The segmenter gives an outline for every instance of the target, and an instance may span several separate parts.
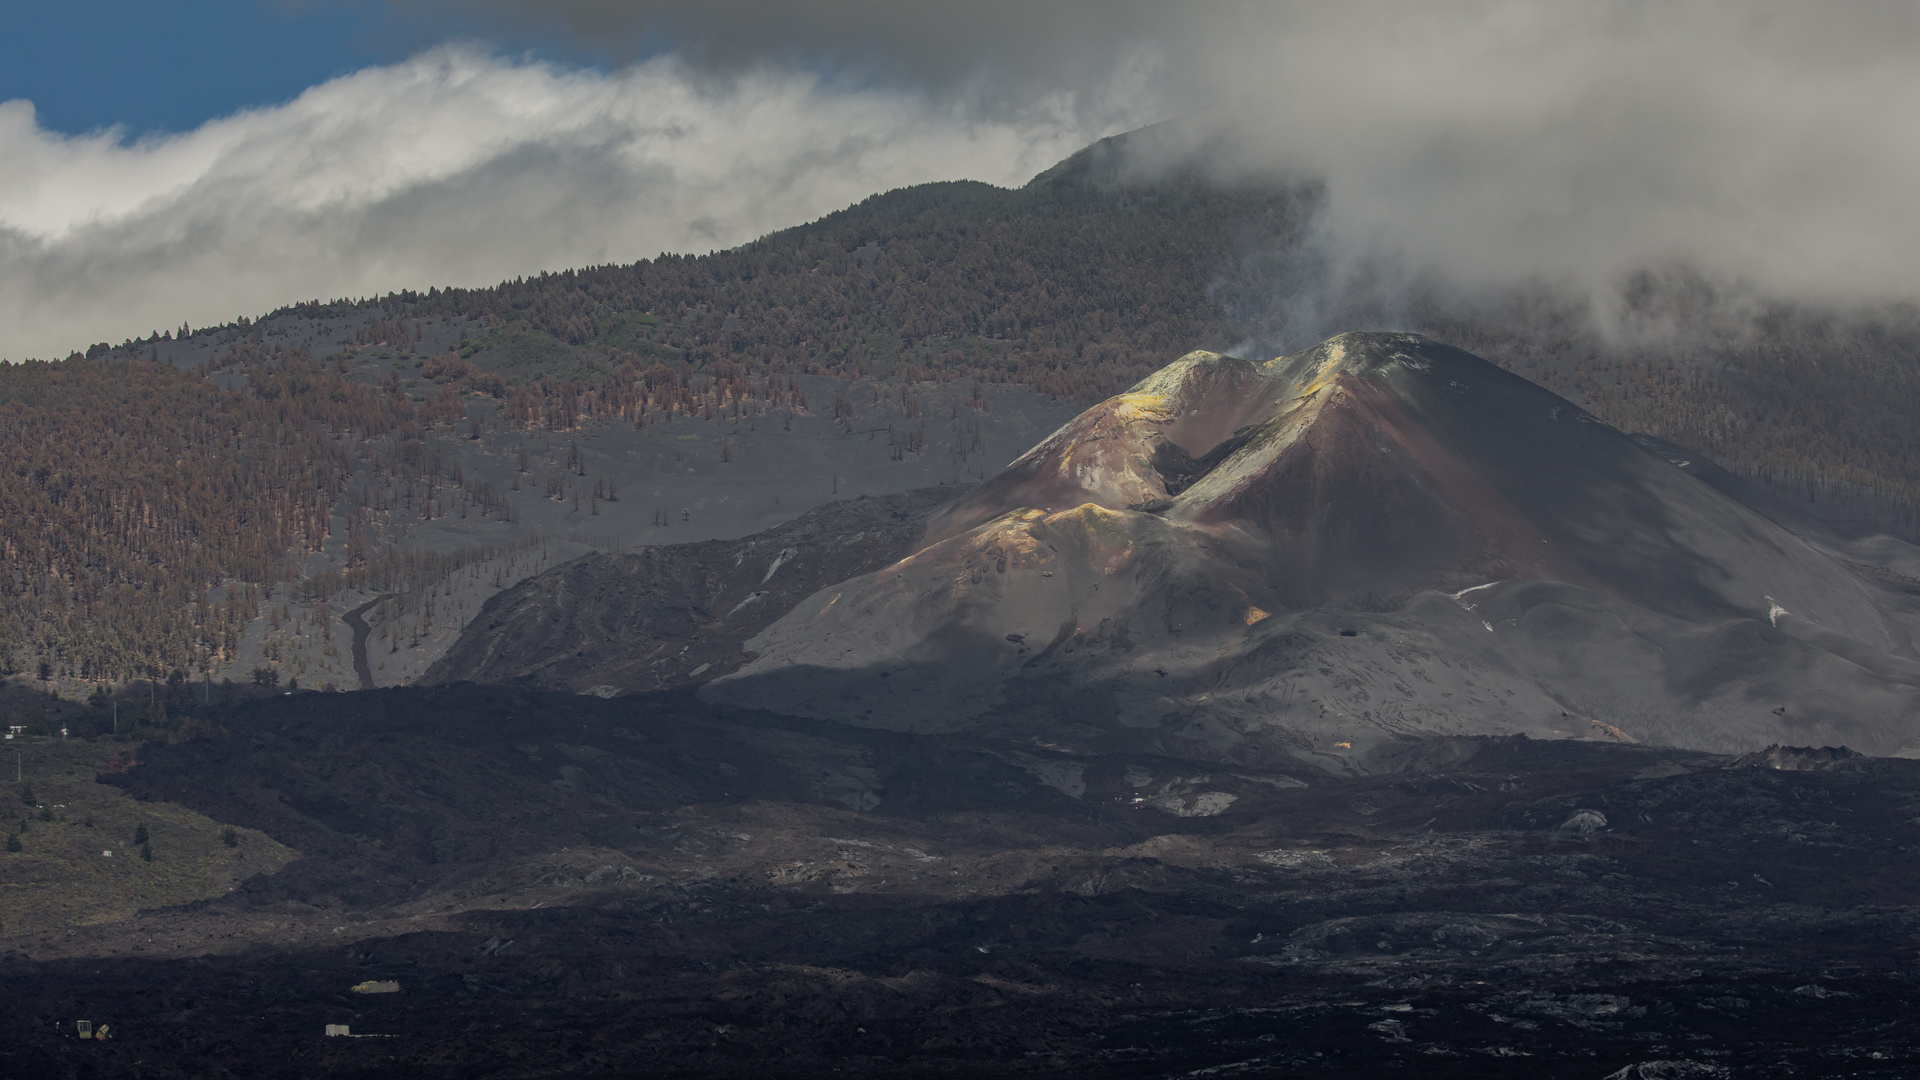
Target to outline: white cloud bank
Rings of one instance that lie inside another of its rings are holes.
[[[1059,98],[987,120],[923,94],[876,88],[841,89],[804,75],[760,72],[713,80],[667,58],[608,74],[505,60],[472,47],[446,45],[397,65],[368,69],[312,88],[293,102],[213,121],[189,133],[123,145],[115,132],[70,137],[41,130],[24,100],[0,107],[0,358],[56,357],[87,344],[260,313],[290,302],[444,285],[486,285],[521,274],[731,246],[895,187],[942,178],[1017,184],[1098,136]]]
[[[1603,293],[1632,271],[1676,262],[1768,292],[1839,300],[1920,298],[1920,6],[1901,0],[1621,0],[1605,4],[1545,0],[1311,0],[975,0],[966,4],[863,0],[392,0],[403,7],[564,33],[618,56],[661,34],[716,71],[821,58],[886,79],[964,90],[991,109],[1064,88],[1080,102],[1112,101],[1108,72],[1131,65],[1148,77],[1125,85],[1133,113],[1200,114],[1185,124],[1215,127],[1221,154],[1235,163],[1324,178],[1328,185],[1327,243],[1353,255],[1397,257],[1411,271],[1442,270],[1457,284],[1504,286],[1540,278]]]
[[[1920,298],[1920,7],[1855,5],[1791,8],[1744,2],[1571,5],[1499,2],[1359,8],[1361,15],[1305,21],[1261,44],[1257,34],[1217,43],[1243,83],[1216,122],[1246,163],[1292,166],[1325,178],[1330,196],[1326,228],[1347,250],[1393,255],[1415,270],[1438,269],[1458,285],[1504,287],[1538,278],[1604,295],[1634,271],[1677,264],[1772,295],[1846,303]]]

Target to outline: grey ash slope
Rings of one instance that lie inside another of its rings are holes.
[[[914,550],[928,510],[943,504],[965,488],[951,486],[829,503],[792,521],[745,538],[651,547],[632,554],[591,554],[564,564],[490,598],[447,653],[420,680],[428,685],[456,682],[505,683],[606,695],[676,687],[733,670],[745,659],[740,645],[816,589],[888,564]]]
[[[715,700],[897,730],[1021,730],[1047,739],[1248,761],[1301,755],[1330,768],[1364,768],[1403,736],[1497,734],[1636,740],[1720,752],[1745,752],[1770,743],[1846,743],[1875,754],[1920,751],[1916,598],[1887,573],[1865,574],[1831,545],[1777,524],[1550,392],[1461,351],[1413,335],[1353,334],[1266,364],[1195,353],[1082,415],[932,520],[925,547],[892,566],[821,591],[746,644],[755,661],[702,691]],[[1900,564],[1911,552],[1880,550],[1880,563]]]

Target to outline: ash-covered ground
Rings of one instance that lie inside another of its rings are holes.
[[[677,417],[639,426],[606,422],[544,437],[502,428],[493,402],[475,397],[468,408],[484,422],[480,438],[435,438],[432,445],[475,481],[490,484],[514,505],[514,521],[473,513],[422,514],[400,486],[391,485],[381,511],[366,511],[370,537],[403,550],[463,556],[464,566],[406,596],[351,590],[317,606],[291,586],[278,587],[269,599],[288,613],[284,620],[256,619],[227,670],[238,681],[268,662],[305,686],[350,689],[412,684],[434,669],[489,598],[552,568],[591,553],[618,554],[759,535],[811,510],[916,490],[959,492],[996,471],[1071,416],[1077,407],[1019,388],[873,382],[796,376],[817,409],[792,415]],[[358,677],[342,640],[353,633],[339,616],[375,599],[363,618],[372,626],[366,681]],[[304,574],[346,569],[347,499],[335,508],[336,531],[323,553],[304,560]],[[355,486],[351,500],[371,505],[378,483]],[[911,451],[894,444],[894,432],[915,437]],[[617,497],[586,500],[597,483]]]
[[[7,926],[0,940],[0,1073],[10,1076],[899,1076],[903,1075],[1649,1077],[1912,1076],[1920,1067],[1912,1014],[1920,980],[1920,762],[1784,750],[1738,758],[1634,746],[1514,739],[1402,740],[1374,774],[1345,776],[971,735],[913,735],[728,709],[680,693],[612,698],[459,686],[273,698],[218,713],[216,738],[141,749],[136,765],[101,777],[127,793],[265,834],[302,857],[223,896],[98,925]],[[77,1019],[112,1025],[112,1042],[73,1039]],[[354,985],[390,979],[397,993],[356,994]],[[388,1039],[327,1038],[328,1023]]]

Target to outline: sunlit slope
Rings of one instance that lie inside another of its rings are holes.
[[[706,691],[718,699],[911,730],[1069,723],[1088,737],[1201,742],[1224,756],[1323,752],[1351,760],[1388,735],[1473,732],[1640,739],[1713,749],[1828,740],[1886,753],[1911,743],[1920,683],[1910,638],[1912,600],[1861,578],[1829,552],[1759,516],[1552,393],[1459,350],[1411,335],[1351,334],[1267,364],[1194,353],[1078,417],[931,522],[928,546],[892,567],[820,592],[747,644],[757,659]]]

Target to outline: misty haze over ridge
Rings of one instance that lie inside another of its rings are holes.
[[[1846,308],[1910,302],[1920,291],[1912,259],[1920,216],[1906,196],[1920,172],[1910,51],[1920,25],[1905,9],[1857,7],[1842,17],[1728,4],[1586,13],[1512,2],[1419,8],[1214,4],[1198,14],[1145,4],[984,5],[962,11],[877,4],[410,4],[421,19],[450,15],[510,34],[563,34],[615,61],[653,54],[610,74],[506,57],[458,44],[322,84],[293,102],[213,121],[194,132],[123,144],[115,131],[69,138],[39,129],[26,102],[0,105],[0,150],[16,166],[0,184],[0,310],[13,330],[0,355],[18,359],[319,297],[490,281],[545,270],[730,246],[899,185],[958,176],[1015,185],[1097,137],[1177,115],[1163,130],[1221,177],[1318,181],[1326,195],[1307,260],[1251,257],[1221,270],[1220,296],[1255,332],[1249,348],[1297,348],[1334,330],[1413,324],[1415,309],[1550,295],[1556,310],[1589,306],[1597,330],[1613,338],[1662,337],[1673,320],[1621,312],[1622,285],[1649,269],[1712,283],[1723,324],[1764,300],[1793,299]]]

